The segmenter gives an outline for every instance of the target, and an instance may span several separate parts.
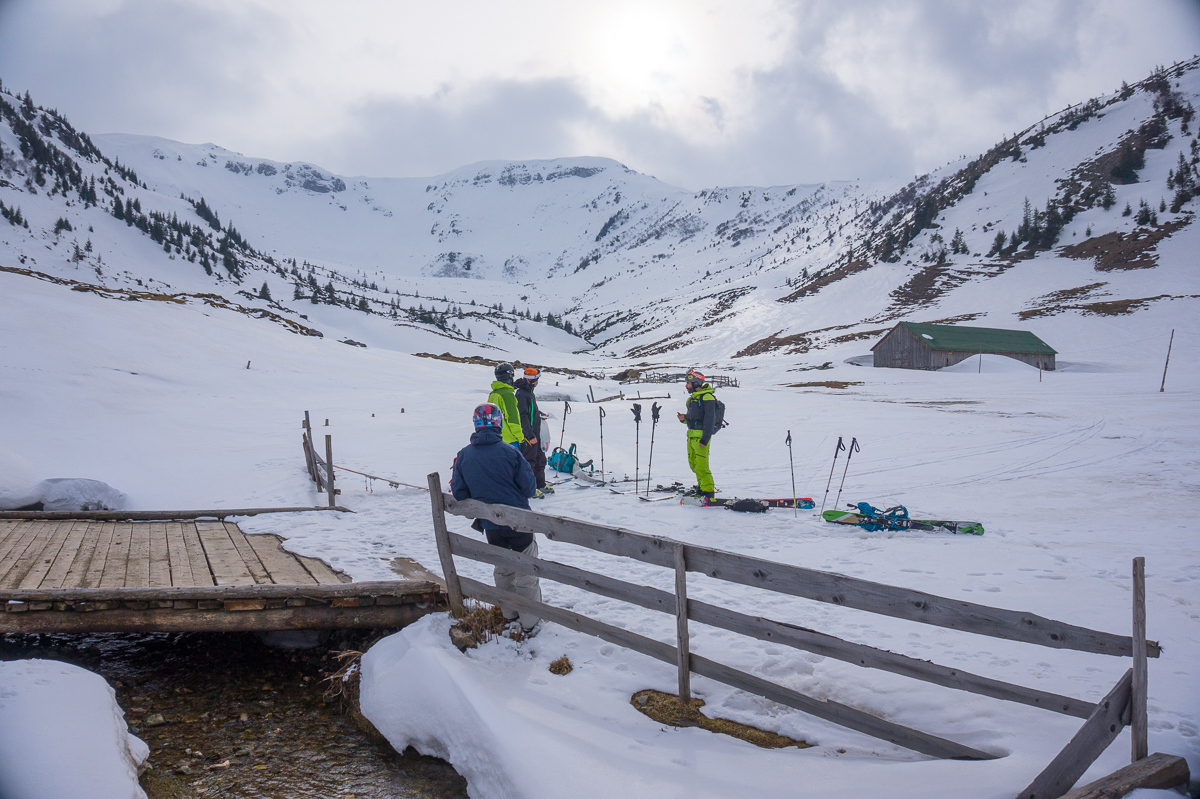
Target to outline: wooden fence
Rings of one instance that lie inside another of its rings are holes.
[[[336,507],[336,495],[341,492],[335,488],[335,479],[332,455],[331,435],[325,434],[325,456],[323,460],[314,445],[309,412],[305,411],[302,423],[303,432],[302,443],[308,471],[312,480],[316,483],[318,492],[326,492],[328,497],[328,504],[330,508]]]
[[[690,674],[698,674],[931,757],[982,760],[996,755],[916,730],[829,700],[819,700],[689,651],[689,622],[705,624],[757,639],[963,691],[1037,707],[1086,720],[1077,734],[1040,775],[1019,795],[1019,799],[1055,799],[1065,794],[1127,724],[1133,726],[1133,761],[1146,757],[1146,657],[1159,657],[1159,644],[1145,639],[1144,559],[1134,559],[1133,633],[1130,637],[1090,629],[1024,612],[990,607],[832,573],[784,564],[627,530],[471,500],[457,501],[441,491],[441,478],[436,472],[428,476],[435,533],[452,612],[461,615],[464,596],[526,612],[677,666],[680,699],[690,698]],[[843,639],[787,623],[745,614],[687,597],[687,572],[760,589],[970,633],[1061,649],[1132,658],[1133,665],[1099,704],[981,676]],[[676,616],[675,646],[551,605],[533,601],[456,574],[454,555],[512,569]],[[500,548],[448,531],[444,514],[489,520],[519,531],[544,534],[548,538],[674,570],[675,581],[673,593]]]

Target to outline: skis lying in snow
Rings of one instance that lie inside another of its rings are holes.
[[[926,520],[909,518],[907,510],[903,505],[883,510],[872,507],[868,502],[848,506],[856,509],[851,511],[828,510],[822,514],[824,519],[829,522],[859,526],[871,531],[882,530],[907,529],[960,534],[984,535],[984,528],[982,523],[971,521]]]
[[[647,502],[656,502],[668,500],[675,500],[678,496],[673,493],[661,496],[651,497],[641,494],[637,495],[639,500]]]
[[[658,487],[650,490],[651,493],[659,493],[678,494],[683,488],[682,483],[676,483],[669,486],[658,485]],[[609,488],[614,494],[640,494],[645,493],[646,489],[620,490]]]
[[[811,509],[816,506],[812,498],[803,497],[794,499],[790,498],[782,498],[752,499],[752,501],[760,503],[770,508],[788,508]],[[709,499],[705,497],[693,496],[682,496],[679,501],[681,505],[691,505],[703,507],[723,507],[732,505],[740,500],[746,498],[717,498]]]

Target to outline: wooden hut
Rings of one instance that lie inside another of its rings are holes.
[[[1048,371],[1054,371],[1056,351],[1029,331],[900,322],[883,337],[872,349],[874,366],[900,368],[935,370],[958,363],[972,356],[983,354],[995,354],[1009,357]]]

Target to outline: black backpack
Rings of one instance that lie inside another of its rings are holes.
[[[707,393],[715,401],[716,405],[715,423],[713,433],[719,432],[723,428],[728,426],[728,422],[725,421],[725,413],[726,407],[724,403],[715,397],[715,393],[710,389]]]

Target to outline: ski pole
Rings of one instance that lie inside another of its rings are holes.
[[[789,462],[791,470],[791,477],[793,492],[793,501],[794,515],[798,515],[797,502],[797,494],[795,486],[794,471],[794,464],[792,450],[792,439],[790,431],[789,429],[787,433],[786,443],[789,450]]]
[[[822,502],[821,511],[822,513],[827,500],[827,496],[830,489],[832,477],[836,464],[837,457],[839,452],[845,450],[845,446],[840,435],[835,449],[835,453],[831,470],[827,483],[827,487]]]
[[[634,416],[635,424],[635,482],[634,493],[636,493],[640,482],[640,426],[642,406],[637,403],[633,403],[631,410]]]
[[[604,477],[605,473],[603,434],[603,420],[606,415],[606,413],[603,407],[598,407],[599,415],[600,438],[601,458],[601,483],[606,482]]]
[[[653,450],[656,426],[659,420],[661,407],[656,402],[652,404],[652,430],[648,463],[648,469],[646,493],[648,497],[651,476]]]
[[[565,429],[566,417],[571,411],[569,401],[564,401],[564,411],[561,431],[560,432],[560,449],[562,447],[565,436]]]
[[[839,492],[835,501],[835,508],[837,508],[840,501],[840,497],[843,488],[846,475],[850,461],[854,452],[861,451],[856,439],[857,438],[852,438],[852,442],[848,450],[847,459],[841,483],[839,487]]]

